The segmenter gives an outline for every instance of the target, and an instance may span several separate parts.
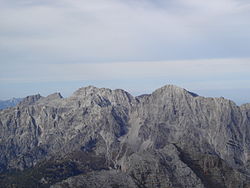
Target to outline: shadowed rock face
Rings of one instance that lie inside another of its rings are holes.
[[[28,97],[15,107],[0,111],[0,173],[0,187],[10,187],[14,185],[21,187],[102,187],[214,187],[241,188],[250,186],[249,174],[250,170],[249,162],[250,154],[250,104],[238,106],[233,102],[223,98],[205,98],[172,85],[167,85],[148,95],[134,97],[122,90],[112,90],[90,86],[77,90],[70,98],[64,98],[58,93],[43,97],[37,95]]]

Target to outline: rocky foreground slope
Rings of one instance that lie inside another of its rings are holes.
[[[232,101],[222,98],[205,98],[172,85],[168,85],[154,91],[152,94],[135,97],[122,90],[113,90],[89,86],[78,90],[70,97],[64,98],[58,93],[43,97],[39,95],[26,97],[18,106],[0,111],[0,187],[50,187],[55,188],[70,187],[108,187],[112,188],[119,187],[144,188],[148,187],[177,188],[188,187],[203,188],[245,188],[250,187],[250,104],[238,106]]]

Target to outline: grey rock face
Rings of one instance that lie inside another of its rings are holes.
[[[88,173],[84,175],[80,175],[75,177],[69,178],[62,182],[52,186],[50,187],[54,188],[69,187],[67,188],[83,187],[89,188],[96,187],[100,187],[111,188],[115,187],[124,188],[135,188],[137,187],[135,183],[132,178],[125,173],[115,170],[111,170],[107,171],[101,171]]]
[[[69,187],[126,187],[224,187],[232,188],[237,187],[246,187],[250,185],[249,175],[250,171],[249,161],[250,151],[250,104],[238,106],[233,102],[223,98],[205,98],[172,85],[167,85],[148,95],[134,97],[122,90],[113,90],[89,86],[78,90],[70,97],[64,98],[58,93],[43,97],[36,95],[25,98],[18,106],[0,111],[0,171],[2,175],[3,182],[0,186],[7,186],[11,177],[4,173],[9,170],[18,169],[21,175],[28,173],[26,169],[39,173],[33,177],[33,181],[37,180],[36,186]],[[47,169],[52,165],[54,170],[61,175],[51,176]]]
[[[36,95],[28,96],[22,100],[19,104],[20,106],[25,105],[32,105],[33,104],[41,98],[43,97],[39,94]]]

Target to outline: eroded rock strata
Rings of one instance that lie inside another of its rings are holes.
[[[250,152],[250,104],[238,106],[233,102],[223,98],[208,98],[202,97],[178,87],[171,85],[166,85],[151,94],[135,97],[122,90],[113,90],[91,86],[79,89],[68,98],[64,98],[58,93],[43,97],[39,95],[29,96],[15,107],[0,111],[0,187],[51,187],[55,188],[72,187],[132,187],[143,188],[147,187],[178,188],[190,187],[203,188],[245,188],[250,187],[250,168],[249,164]]]

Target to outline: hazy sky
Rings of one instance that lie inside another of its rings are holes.
[[[174,84],[205,96],[222,96],[232,99],[239,104],[250,102],[250,1],[243,0],[95,0],[0,0],[0,99],[5,99],[13,97],[19,97],[39,93],[46,95],[58,91],[67,96],[77,88],[89,85],[94,85],[100,87],[123,88],[135,95],[151,92],[155,89],[166,84]]]

